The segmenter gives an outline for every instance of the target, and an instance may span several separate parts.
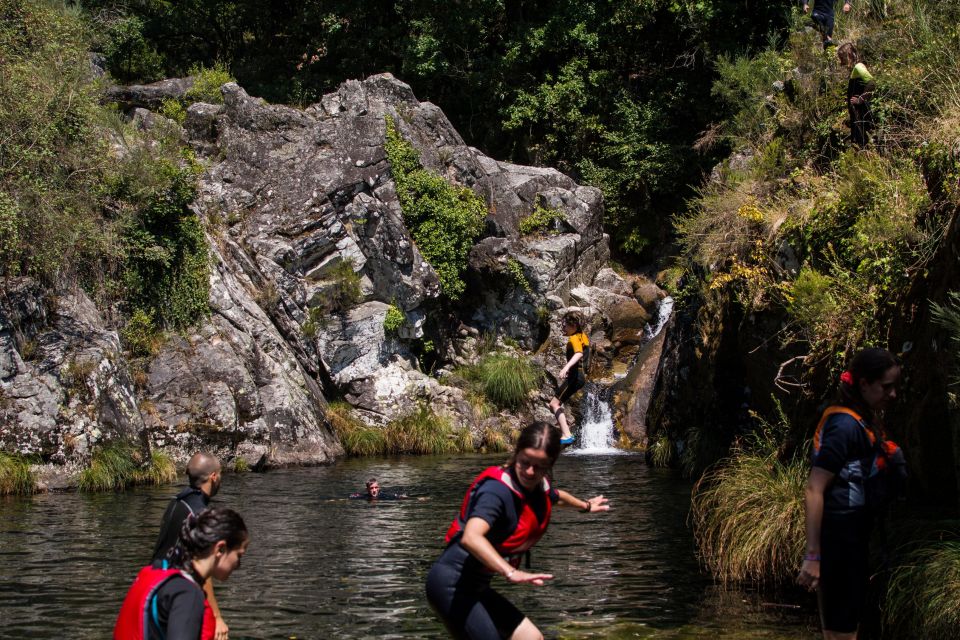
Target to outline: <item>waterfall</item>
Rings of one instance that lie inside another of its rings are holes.
[[[581,408],[582,421],[576,445],[566,452],[570,455],[617,455],[628,453],[615,447],[616,440],[611,408],[609,402],[611,390],[609,381],[589,381],[585,387]],[[671,297],[665,297],[658,306],[658,317],[653,325],[647,324],[644,329],[642,345],[648,342],[659,334],[669,319],[672,312],[674,302]]]

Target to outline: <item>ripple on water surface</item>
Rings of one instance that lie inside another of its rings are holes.
[[[233,640],[248,638],[446,638],[423,596],[424,576],[441,549],[442,538],[473,475],[502,458],[465,457],[346,460],[334,466],[227,476],[216,502],[237,509],[246,519],[253,540],[240,569],[217,591]],[[498,586],[551,637],[684,639],[717,638],[815,638],[815,614],[806,607],[798,613],[763,606],[757,597],[740,591],[721,591],[699,572],[686,522],[690,485],[668,473],[647,468],[640,456],[564,455],[555,469],[557,484],[583,498],[602,493],[612,500],[613,511],[592,516],[559,509],[546,537],[533,551],[533,567],[557,576],[546,587]],[[108,638],[123,596],[139,567],[148,560],[164,508],[176,488],[169,486],[113,494],[62,494],[0,499],[0,639],[69,637],[82,640]],[[387,491],[404,490],[411,499],[373,503],[345,498],[373,474]]]

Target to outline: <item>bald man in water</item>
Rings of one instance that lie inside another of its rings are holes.
[[[153,554],[153,564],[160,566],[169,550],[176,545],[183,523],[191,514],[196,516],[207,509],[211,498],[217,494],[221,484],[221,465],[217,458],[209,454],[200,452],[192,456],[187,465],[187,471],[189,486],[180,491],[170,502],[163,516],[160,531]],[[208,580],[203,587],[216,621],[215,640],[228,640],[228,627],[222,618],[213,590],[212,580]]]

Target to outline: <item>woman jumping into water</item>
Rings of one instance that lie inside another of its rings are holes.
[[[225,508],[213,508],[202,512],[199,516],[190,515],[182,526],[177,544],[164,559],[141,569],[125,598],[114,629],[114,640],[209,640],[214,638],[214,619],[203,592],[203,584],[212,577],[220,581],[226,580],[240,565],[240,561],[246,550],[249,539],[244,521],[236,512]]]
[[[566,446],[574,443],[574,438],[568,424],[563,408],[563,404],[585,385],[584,367],[588,364],[590,347],[588,338],[583,331],[583,320],[579,313],[569,312],[563,316],[562,322],[563,332],[568,338],[565,354],[567,361],[564,367],[560,371],[558,377],[558,386],[555,396],[551,398],[549,406],[556,419],[562,434],[561,445]]]
[[[493,577],[498,574],[511,583],[530,583],[540,586],[554,577],[550,574],[527,572],[519,568],[521,558],[544,534],[549,523],[553,505],[557,503],[573,506],[585,513],[595,513],[609,510],[608,500],[601,495],[584,501],[554,487],[549,475],[562,447],[558,431],[543,421],[526,426],[519,435],[513,454],[505,466],[488,468],[475,478],[466,494],[459,515],[450,526],[446,535],[447,546],[428,574],[426,586],[428,600],[454,637],[475,640],[510,638],[514,640],[541,639],[542,635],[532,621],[489,585]]]

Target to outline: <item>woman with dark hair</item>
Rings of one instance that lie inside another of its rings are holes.
[[[212,577],[224,582],[239,565],[250,539],[244,521],[236,512],[225,508],[211,508],[197,516],[189,515],[181,528],[177,545],[170,550],[165,558],[141,569],[125,598],[114,629],[114,640],[208,640],[214,637],[214,621],[212,612],[204,599],[203,585]]]
[[[529,583],[540,586],[554,577],[549,574],[529,572],[519,569],[521,557],[545,534],[553,505],[558,503],[576,507],[584,513],[595,513],[609,510],[608,500],[601,495],[584,501],[554,487],[550,479],[551,470],[561,451],[560,434],[545,422],[536,422],[523,429],[518,438],[514,452],[505,466],[489,467],[475,478],[465,495],[459,515],[451,524],[445,538],[446,548],[428,574],[426,588],[428,600],[454,637],[475,640],[509,638],[516,640],[543,638],[536,626],[508,600],[490,587],[492,577],[498,574],[511,583]]]
[[[898,360],[887,349],[869,348],[857,354],[841,377],[838,396],[834,404],[824,411],[814,436],[812,467],[805,490],[807,550],[798,579],[801,585],[817,591],[824,637],[828,640],[854,640],[864,611],[869,573],[869,542],[873,517],[877,509],[905,478],[906,466],[902,451],[884,436],[882,412],[895,398],[901,370]]]
[[[563,404],[585,385],[585,379],[584,368],[589,366],[589,359],[590,349],[589,340],[583,329],[584,322],[581,315],[576,312],[568,312],[563,317],[562,324],[563,332],[568,338],[565,351],[566,363],[559,373],[557,391],[550,401],[549,406],[556,419],[561,432],[561,444],[565,446],[573,443],[575,439],[569,427],[563,408]]]

